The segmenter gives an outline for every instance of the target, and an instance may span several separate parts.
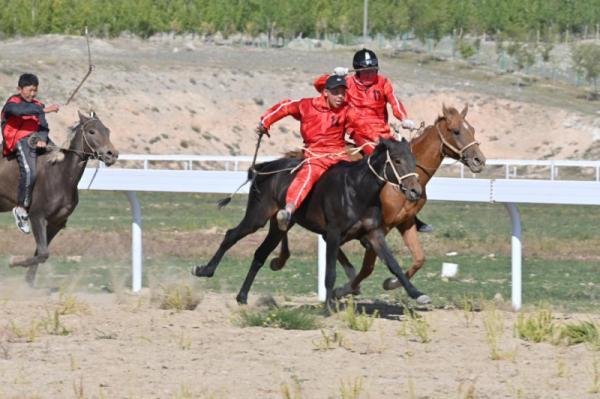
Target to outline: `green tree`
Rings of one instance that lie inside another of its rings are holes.
[[[598,87],[597,82],[600,75],[600,45],[591,43],[576,45],[572,49],[572,59],[575,70],[579,73],[585,75],[586,80],[593,85],[593,92],[591,98],[596,99],[599,97]]]

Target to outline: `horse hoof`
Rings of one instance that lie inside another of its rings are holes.
[[[431,303],[431,300],[429,296],[422,294],[416,300],[417,304],[421,305],[425,305]]]
[[[239,305],[247,305],[247,297],[239,294],[236,296],[236,300]]]
[[[275,271],[279,271],[280,270],[283,268],[283,263],[282,265],[279,259],[280,258],[273,258],[270,263],[270,266],[271,270]]]
[[[191,270],[191,274],[198,277],[212,277],[214,273],[214,271],[207,271],[207,267],[205,266],[193,266]]]
[[[24,265],[26,258],[25,256],[12,256],[9,261],[9,266],[10,268],[19,267],[26,267],[28,266]]]
[[[345,287],[337,287],[333,289],[333,298],[338,299],[340,299],[347,295],[348,293]]]
[[[387,278],[383,283],[383,289],[386,290],[392,290],[397,288],[401,285],[397,278]]]

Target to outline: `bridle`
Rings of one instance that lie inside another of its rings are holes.
[[[448,142],[444,137],[439,128],[437,122],[435,125],[439,137],[442,142],[440,152],[443,156],[448,155],[444,151],[444,146],[445,146],[456,154],[457,154],[460,161],[464,163],[465,161],[464,156],[464,152],[469,148],[475,145],[477,145],[480,143],[478,141],[474,140],[460,149],[457,148]]]
[[[400,176],[390,157],[389,148],[386,152],[386,160],[384,164],[383,173],[381,177],[373,167],[371,163],[371,159],[372,153],[367,159],[367,163],[371,171],[378,179],[391,185],[398,191],[406,191],[406,189],[403,185],[403,182],[406,178],[414,176],[418,179],[418,174],[413,172]],[[398,183],[394,183],[390,181],[387,175],[387,170],[386,166],[389,164]]]

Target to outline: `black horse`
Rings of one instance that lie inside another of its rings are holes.
[[[406,277],[386,244],[381,218],[380,191],[387,181],[403,191],[409,200],[415,201],[421,196],[421,187],[415,175],[416,162],[407,141],[381,140],[372,155],[356,162],[341,162],[328,170],[321,178],[303,204],[295,213],[290,224],[297,223],[311,231],[322,235],[327,242],[325,284],[327,292],[327,304],[331,305],[336,274],[335,267],[339,248],[343,243],[353,239],[360,239],[364,246],[372,248],[388,267],[391,272],[401,281],[409,296],[421,303],[429,303],[429,298],[418,291]],[[270,219],[269,233],[256,251],[249,271],[236,299],[241,304],[247,303],[247,295],[256,275],[269,255],[274,250],[285,234],[277,225],[275,214],[284,205],[286,191],[293,177],[290,173],[268,173],[297,166],[298,160],[286,158],[256,165],[257,175],[251,187],[245,216],[238,226],[229,230],[217,251],[207,265],[193,267],[192,274],[201,277],[212,277],[222,257],[237,241],[263,227]],[[253,171],[249,170],[249,178],[253,178]]]
[[[61,229],[65,227],[68,218],[78,204],[78,191],[77,186],[89,159],[94,158],[99,159],[109,166],[115,163],[118,157],[118,152],[110,140],[110,131],[92,111],[89,117],[79,113],[79,122],[72,130],[68,147],[60,150],[64,155],[64,159],[58,162],[48,162],[51,155],[47,153],[38,157],[37,177],[32,196],[32,202],[29,212],[31,226],[36,243],[36,248],[34,256],[18,262],[14,262],[10,265],[28,267],[26,281],[33,286],[38,264],[46,261],[49,255],[48,247],[51,241]],[[0,158],[0,212],[10,211],[16,204],[16,199],[18,179],[18,167],[15,159]]]

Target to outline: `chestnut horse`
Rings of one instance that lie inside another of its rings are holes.
[[[469,105],[465,105],[464,109],[459,113],[454,107],[447,108],[443,105],[442,116],[438,117],[434,124],[425,128],[422,134],[411,141],[411,149],[417,160],[417,171],[423,192],[421,198],[415,202],[407,201],[406,197],[388,184],[381,191],[380,197],[382,204],[383,218],[386,234],[395,227],[401,234],[403,239],[411,254],[412,264],[405,274],[410,280],[425,262],[425,255],[417,231],[415,219],[417,214],[427,202],[426,185],[440,166],[446,156],[465,164],[474,174],[482,171],[485,165],[485,158],[474,136],[475,132],[473,127],[466,120]],[[360,283],[372,273],[376,259],[376,255],[371,249],[367,249],[363,259],[363,265],[358,275],[341,249],[338,253],[338,259],[342,265],[350,281],[344,287],[336,288],[334,293],[337,298],[351,293],[357,295],[360,291]],[[271,264],[271,270],[280,270],[285,264],[290,255],[286,236],[283,240],[279,257],[272,259]],[[399,287],[398,279],[390,278],[384,282],[384,289],[389,290]]]

